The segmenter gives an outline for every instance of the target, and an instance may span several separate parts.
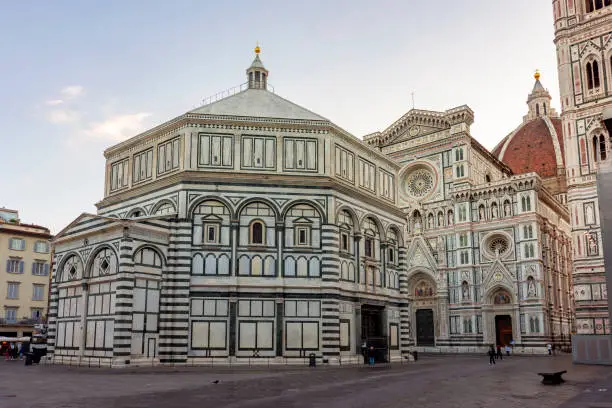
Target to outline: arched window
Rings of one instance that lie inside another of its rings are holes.
[[[491,176],[488,174],[486,174],[485,177],[485,181],[486,183],[490,183],[491,181]]]
[[[538,116],[539,118],[540,114],[539,103],[538,105],[536,102],[536,116]]]
[[[543,109],[544,115],[547,115],[547,110],[546,103],[543,103]]]
[[[593,136],[592,141],[593,163],[594,162],[595,164],[598,160],[598,140],[597,136]]]
[[[522,210],[523,211],[531,211],[531,207],[530,198],[529,196],[524,196],[521,198]]]
[[[589,89],[600,88],[600,75],[599,70],[598,61],[594,60],[595,61],[589,62],[586,65],[587,87]]]
[[[262,222],[260,221],[255,221],[251,223],[250,234],[250,243],[253,244],[260,244],[258,245],[264,244],[264,226]]]
[[[602,161],[606,160],[606,144],[605,139],[603,135],[601,135],[599,136],[599,140],[600,160],[602,160]]]

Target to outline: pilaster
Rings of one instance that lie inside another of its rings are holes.
[[[134,276],[133,251],[134,244],[130,237],[129,237],[127,227],[124,232],[124,238],[120,241],[119,256],[119,264],[118,273],[116,278],[115,299],[115,315],[114,328],[113,351],[113,365],[119,365],[128,364],[131,353],[132,323],[133,298]],[[86,292],[84,289],[83,295],[85,298]],[[85,315],[86,307],[82,315]]]
[[[162,363],[185,363],[187,359],[189,331],[189,291],[191,258],[190,254],[191,236],[191,225],[189,220],[174,220],[170,225],[171,232],[169,238],[167,270],[163,271],[163,278],[161,291],[160,314],[159,324],[160,336],[159,356]]]

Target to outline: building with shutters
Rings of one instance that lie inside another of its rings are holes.
[[[525,353],[545,352],[545,343],[566,344],[570,322],[558,315],[563,332],[553,337],[551,308],[569,309],[569,214],[536,172],[517,174],[469,135],[474,113],[465,105],[442,112],[412,109],[385,130],[358,139],[325,118],[276,95],[268,82],[268,74],[256,49],[255,59],[247,71],[247,82],[234,91],[106,150],[105,197],[97,204],[98,214],[82,214],[54,238],[54,276],[50,306],[49,353],[57,362],[86,363],[92,357],[117,365],[150,363],[271,362],[299,361],[312,352],[328,363],[359,362],[362,343],[373,344],[379,351],[378,359],[401,360],[414,350],[485,351],[489,344],[514,342]]]
[[[0,336],[13,337],[31,335],[34,325],[46,322],[50,279],[50,268],[51,262],[50,245],[51,235],[49,229],[42,226],[20,223],[18,211],[0,208],[0,275]]]

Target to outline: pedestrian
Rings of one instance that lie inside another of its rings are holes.
[[[495,365],[495,350],[493,345],[490,345],[489,352],[488,350],[489,360],[489,364],[491,365]]]
[[[507,345],[506,344],[505,349],[507,356],[510,356],[510,353],[511,349],[509,345]]]
[[[370,366],[374,366],[375,360],[375,350],[373,346],[370,346],[369,351],[368,349],[369,364]]]
[[[501,345],[497,345],[497,358],[500,358],[498,359],[503,360],[503,355],[501,349]]]
[[[547,347],[548,353],[548,355],[552,356],[552,346],[549,342],[546,347]]]

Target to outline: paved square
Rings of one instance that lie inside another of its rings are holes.
[[[46,407],[61,408],[144,407],[233,407],[386,407],[487,407],[504,408],[508,407],[537,408],[558,407],[589,407],[580,402],[583,396],[592,397],[590,401],[612,401],[612,391],[595,384],[603,381],[612,382],[612,367],[572,365],[569,356],[550,357],[509,357],[490,367],[486,356],[426,356],[417,362],[403,365],[367,367],[319,367],[312,369],[305,367],[241,368],[175,368],[167,367],[119,369],[81,368],[54,366],[39,366],[25,367],[22,362],[0,362],[0,407],[7,408]],[[537,371],[568,370],[565,384],[561,386],[543,386]]]

